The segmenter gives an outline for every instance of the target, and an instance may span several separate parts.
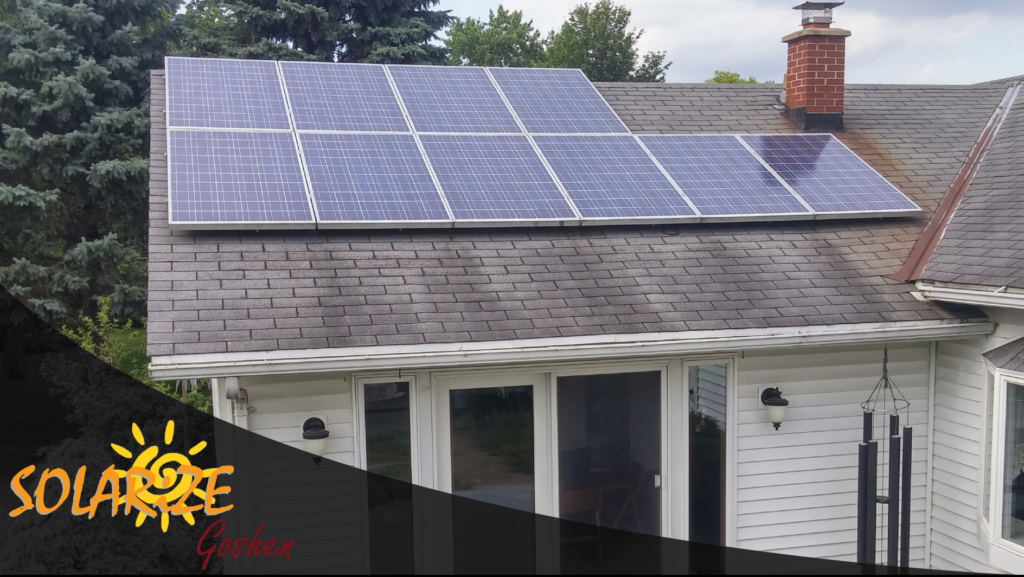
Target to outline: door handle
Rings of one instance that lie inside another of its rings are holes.
[[[654,487],[656,488],[660,488],[661,486],[661,477],[659,474],[655,474],[654,477]]]

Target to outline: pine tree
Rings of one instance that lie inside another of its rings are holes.
[[[195,0],[180,19],[183,34],[180,52],[193,55],[284,60],[317,60],[321,61],[442,64],[446,56],[446,48],[430,43],[451,20],[447,11],[430,10],[440,0]]]
[[[46,320],[61,321],[72,311],[96,306],[96,296],[111,296],[116,316],[139,316],[144,309],[148,171],[148,70],[162,66],[162,57],[172,30],[170,25],[178,0],[121,0],[117,2],[38,0],[0,0],[0,249],[0,282]]]

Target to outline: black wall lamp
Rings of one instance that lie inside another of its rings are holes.
[[[769,420],[773,424],[775,429],[778,430],[781,423],[785,420],[789,401],[781,396],[781,392],[779,388],[768,387],[763,390],[761,394],[761,401],[764,405],[767,411]]]
[[[322,419],[315,417],[311,417],[303,423],[302,430],[303,446],[304,450],[312,454],[314,463],[318,466],[322,458],[326,451],[329,434]]]

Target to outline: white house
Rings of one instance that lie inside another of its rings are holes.
[[[791,46],[784,98],[781,85],[746,85],[597,83],[595,87],[633,134],[774,134],[830,132],[924,210],[915,217],[539,227],[264,230],[186,230],[168,225],[168,96],[164,71],[153,71],[148,353],[154,378],[212,378],[216,416],[280,442],[302,447],[300,423],[319,416],[330,433],[325,458],[407,479],[418,485],[547,515],[578,517],[645,533],[762,551],[847,561],[856,560],[858,451],[864,402],[879,380],[886,346],[890,375],[911,406],[901,418],[914,429],[910,539],[912,566],[963,571],[1024,572],[1024,514],[1017,511],[1014,483],[1024,467],[1024,181],[1024,99],[1017,98],[1023,77],[973,85],[843,85],[845,32],[818,19],[783,39]],[[776,429],[760,399],[765,387],[777,387],[790,404],[785,420]],[[582,488],[627,488],[611,510],[588,505]]]

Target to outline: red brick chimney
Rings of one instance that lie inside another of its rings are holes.
[[[831,27],[832,19],[832,9],[845,2],[806,2],[793,8],[803,12],[802,29],[786,36],[781,40],[788,44],[788,63],[784,83],[786,108],[784,113],[799,130],[841,130],[843,126],[845,69],[845,38],[851,35],[849,31]]]

